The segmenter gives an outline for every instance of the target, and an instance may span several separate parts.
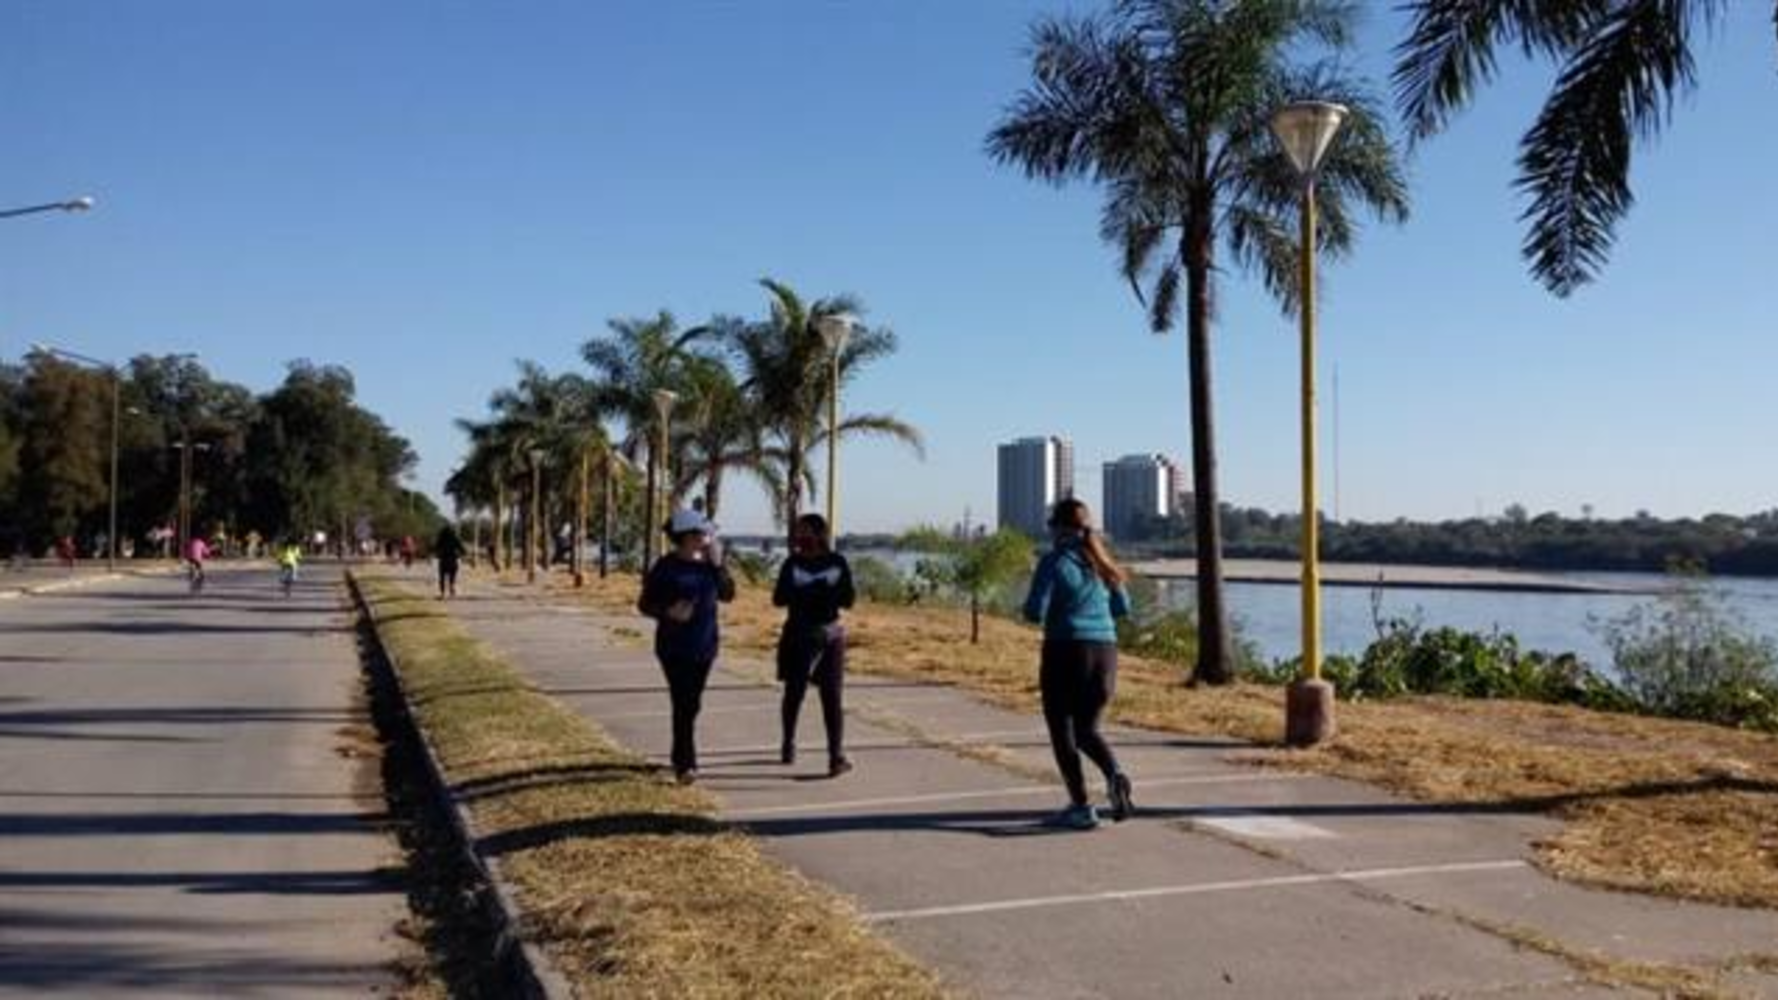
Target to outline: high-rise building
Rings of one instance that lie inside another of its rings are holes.
[[[1058,436],[1022,438],[998,447],[998,525],[1003,528],[1014,528],[1036,537],[1045,535],[1050,509],[1060,499],[1074,495],[1072,444]]]
[[[1180,477],[1174,464],[1164,456],[1151,454],[1128,455],[1103,465],[1103,525],[1109,534],[1123,540],[1139,540],[1155,521],[1169,517],[1175,509],[1177,484]]]
[[[1188,510],[1191,504],[1191,495],[1184,467],[1162,455],[1161,460],[1168,471],[1168,488],[1167,493],[1170,505],[1169,516],[1179,515]]]

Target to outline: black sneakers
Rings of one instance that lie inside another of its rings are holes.
[[[1120,772],[1111,776],[1108,782],[1108,795],[1110,807],[1110,815],[1113,821],[1121,822],[1131,817],[1134,813],[1131,782],[1126,774]]]

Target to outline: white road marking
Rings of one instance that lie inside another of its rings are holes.
[[[1198,819],[1192,820],[1195,824],[1214,828],[1234,835],[1258,839],[1270,839],[1289,840],[1334,838],[1336,834],[1324,828],[1286,817],[1251,814]]]
[[[1057,786],[1048,784],[1031,784],[984,790],[950,792],[829,802],[812,802],[739,810],[723,814],[725,819],[742,819],[807,812],[822,814],[860,809],[1039,794],[1054,795]],[[1311,776],[1280,772],[1266,772],[1231,774],[1224,772],[1201,772],[1170,777],[1141,779],[1139,789],[1186,785],[1202,785],[1303,779]]]
[[[1359,870],[1155,887],[1095,893],[1041,897],[868,913],[863,918],[871,922],[906,921],[1062,906],[1230,892],[1344,882],[1366,882],[1418,876],[1502,871],[1526,868],[1524,860],[1506,860]]]

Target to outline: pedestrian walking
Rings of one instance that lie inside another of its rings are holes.
[[[649,569],[638,604],[640,612],[656,620],[655,652],[668,684],[672,708],[672,763],[677,781],[686,785],[696,781],[698,764],[695,743],[695,725],[704,690],[719,648],[718,603],[734,600],[736,584],[717,554],[712,557],[713,525],[694,510],[676,510],[665,528],[673,547]]]
[[[66,570],[73,571],[75,567],[78,553],[77,546],[72,535],[65,534],[58,537],[54,546],[54,550],[58,559]]]
[[[839,615],[855,603],[855,590],[848,560],[832,550],[829,527],[822,515],[806,514],[797,519],[792,534],[792,551],[781,566],[773,596],[774,606],[788,609],[777,651],[777,678],[783,683],[781,760],[786,766],[795,762],[798,717],[811,679],[817,688],[827,740],[828,774],[834,778],[853,769],[843,750],[843,686],[846,652],[846,633]]]
[[[1115,619],[1129,615],[1129,598],[1124,586],[1127,576],[1092,527],[1088,507],[1076,498],[1058,502],[1050,518],[1054,547],[1039,561],[1023,611],[1027,620],[1045,627],[1040,666],[1040,684],[1044,715],[1054,754],[1071,802],[1055,821],[1074,830],[1097,827],[1098,815],[1087,795],[1080,758],[1083,753],[1096,764],[1106,779],[1111,818],[1121,821],[1133,814],[1132,786],[1100,732],[1100,719],[1115,690],[1117,655]]]
[[[439,596],[441,600],[455,597],[457,581],[461,559],[465,551],[465,546],[454,526],[447,522],[440,529],[433,543],[433,553],[437,563]]]

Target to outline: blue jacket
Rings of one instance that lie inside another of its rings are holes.
[[[1130,612],[1129,597],[1124,587],[1110,588],[1098,577],[1077,541],[1063,541],[1039,561],[1024,608],[1024,616],[1030,623],[1043,623],[1046,641],[1116,642],[1115,618],[1126,617]]]
[[[646,577],[638,608],[643,614],[656,619],[655,653],[664,663],[707,662],[716,658],[720,640],[717,609],[718,602],[729,602],[735,597],[735,583],[726,568],[701,561],[688,561],[670,553],[658,560]],[[693,611],[689,620],[682,623],[673,621],[667,613],[668,608],[681,601],[691,602]]]

